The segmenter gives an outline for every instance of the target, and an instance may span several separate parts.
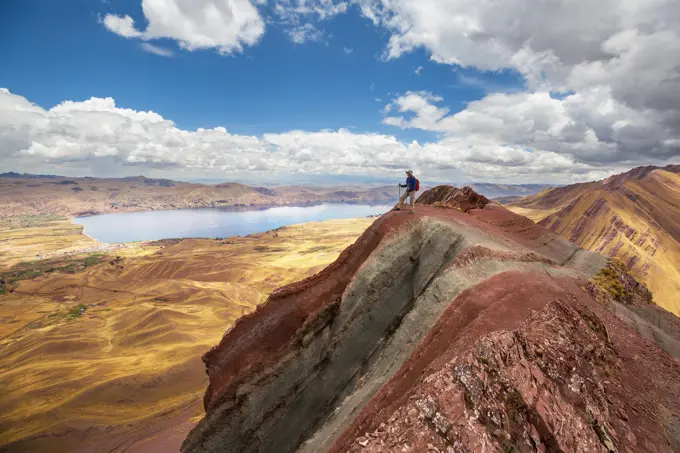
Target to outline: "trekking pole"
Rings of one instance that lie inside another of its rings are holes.
[[[398,203],[401,197],[401,184],[398,184],[399,192],[399,194]]]

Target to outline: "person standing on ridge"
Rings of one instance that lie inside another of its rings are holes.
[[[410,196],[410,213],[414,214],[415,197],[415,193],[419,188],[419,181],[415,177],[412,170],[408,169],[406,172],[407,175],[406,184],[402,185],[400,183],[399,187],[403,187],[407,189],[406,190],[399,200],[399,203],[396,210],[401,210],[407,197]]]

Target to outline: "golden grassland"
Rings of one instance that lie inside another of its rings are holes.
[[[198,239],[162,241],[150,244],[134,244],[125,249],[96,253],[68,255],[60,253],[97,244],[78,233],[80,227],[56,219],[0,230],[3,247],[0,275],[4,282],[0,302],[0,443],[11,451],[34,452],[66,451],[114,436],[123,436],[192,408],[191,417],[199,415],[200,399],[208,382],[200,356],[219,341],[226,329],[239,317],[250,312],[275,289],[315,273],[331,262],[369,226],[373,219],[340,220],[294,226],[262,234],[220,240]],[[25,261],[48,250],[54,258],[29,262]]]
[[[49,255],[55,253],[66,253],[80,249],[97,246],[97,242],[82,234],[83,226],[71,223],[68,219],[49,214],[44,215],[25,216],[0,219],[0,268],[14,265],[20,262],[37,260],[38,255]]]
[[[533,220],[540,222],[545,226],[586,249],[596,251],[608,256],[618,258],[629,266],[633,275],[648,286],[653,293],[654,303],[680,316],[680,174],[657,169],[643,179],[626,181],[623,190],[609,190],[604,186],[593,183],[578,185],[566,189],[564,194],[547,202],[545,200],[555,194],[550,191],[522,200],[519,206],[507,206],[515,212],[524,215],[529,211]],[[589,214],[597,203],[603,206],[596,214]]]

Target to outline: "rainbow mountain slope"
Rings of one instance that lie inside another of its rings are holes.
[[[218,343],[203,356],[209,383],[204,396],[205,416],[187,436],[181,453],[394,453],[451,452],[600,453],[605,452],[680,453],[680,319],[650,302],[649,292],[615,262],[585,250],[466,187],[438,186],[420,195],[414,213],[392,211],[378,218],[336,261],[316,275],[274,291],[265,303],[233,324]],[[607,289],[608,282],[622,283],[624,296],[616,302]]]
[[[640,167],[602,181],[567,186],[548,190],[521,200],[508,207],[516,212],[529,216],[541,225],[586,249],[621,259],[631,270],[636,277],[646,283],[653,293],[655,303],[676,314],[680,314],[680,164],[664,167]]]

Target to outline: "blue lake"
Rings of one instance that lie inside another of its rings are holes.
[[[84,226],[84,233],[102,242],[113,243],[179,238],[211,238],[244,235],[271,230],[282,226],[335,219],[343,219],[365,217],[384,213],[390,210],[394,205],[345,204],[341,203],[327,203],[318,205],[294,207],[290,206],[261,209],[207,208],[133,212],[129,213],[106,214],[88,217],[75,218],[73,222]]]

